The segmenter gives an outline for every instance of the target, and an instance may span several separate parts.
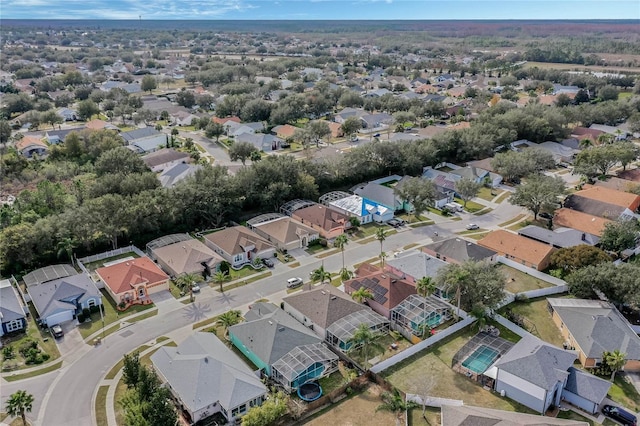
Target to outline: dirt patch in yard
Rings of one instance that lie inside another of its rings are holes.
[[[331,407],[329,411],[303,424],[311,426],[337,425],[346,426],[386,426],[395,424],[395,417],[392,413],[384,411],[375,411],[378,406],[383,403],[380,397],[383,391],[378,385],[371,385],[363,392],[355,396],[345,400]]]

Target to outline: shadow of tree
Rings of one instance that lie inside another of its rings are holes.
[[[185,312],[183,315],[185,318],[189,318],[191,321],[196,322],[206,318],[208,312],[211,312],[211,307],[209,304],[193,303],[185,307]]]

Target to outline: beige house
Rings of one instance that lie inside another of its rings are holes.
[[[204,243],[215,252],[234,267],[240,267],[247,263],[251,263],[256,257],[265,258],[269,258],[274,256],[276,249],[274,245],[256,233],[242,226],[234,226],[204,236]]]
[[[614,306],[608,302],[597,300],[548,298],[547,302],[554,322],[558,327],[565,341],[564,345],[568,348],[573,348],[577,353],[580,363],[586,368],[595,368],[602,362],[602,355],[604,351],[613,351],[618,350],[625,354],[626,361],[624,370],[640,371],[640,338],[633,330],[628,322]]]
[[[290,250],[300,248],[305,248],[313,241],[319,238],[319,232],[314,229],[288,217],[283,216],[263,222],[250,225],[255,232],[276,246],[279,250]]]
[[[478,241],[478,245],[490,249],[507,258],[528,267],[541,271],[549,267],[551,255],[554,250],[553,246],[536,241],[505,230],[497,230],[489,233],[485,237]]]
[[[224,259],[210,248],[201,242],[195,239],[190,239],[184,241],[178,242],[154,249],[152,252],[152,256],[161,268],[172,277],[177,277],[186,274],[194,273],[198,274],[205,273],[210,276],[217,270],[220,264]]]
[[[162,271],[152,260],[147,257],[142,257],[134,259],[127,260],[108,266],[96,269],[96,273],[105,285],[104,287],[116,303],[135,304],[144,304],[151,303],[149,295],[165,290],[169,290],[169,276]]]
[[[328,208],[321,204],[316,204],[311,206],[294,211],[291,216],[294,219],[318,232],[320,236],[328,240],[331,240],[344,233],[345,230],[351,227],[349,216],[337,211]]]

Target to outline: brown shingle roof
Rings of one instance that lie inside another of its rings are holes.
[[[349,294],[363,287],[371,291],[374,296],[373,300],[388,309],[392,309],[409,296],[416,293],[416,287],[400,277],[376,267],[367,264],[362,264],[356,272],[357,277],[344,282],[345,292]],[[364,265],[368,266],[363,268]]]
[[[131,260],[125,261],[109,266],[97,269],[96,272],[107,286],[116,294],[119,294],[132,289],[136,284],[147,283],[151,285],[165,281],[169,278],[153,261],[146,257],[141,257]]]
[[[152,168],[162,164],[167,163],[173,161],[182,160],[186,162],[190,159],[190,155],[188,153],[182,152],[177,151],[171,148],[163,148],[159,150],[148,154],[147,154],[142,157],[143,162],[149,167]]]
[[[477,243],[480,245],[495,251],[500,254],[507,254],[516,258],[524,260],[535,265],[539,265],[554,248],[550,245],[538,242],[511,232],[503,230],[496,230],[488,234]]]
[[[153,252],[155,257],[162,261],[170,267],[176,275],[180,275],[184,273],[190,273],[201,272],[203,269],[202,262],[204,262],[213,270],[215,265],[224,261],[221,257],[208,247],[199,241],[194,239],[179,242],[155,249]]]
[[[592,186],[575,193],[574,195],[615,205],[633,210],[637,209],[638,205],[640,205],[640,195],[620,191],[600,186]]]
[[[258,235],[254,232],[242,226],[236,226],[205,235],[204,238],[210,241],[228,254],[233,255],[244,253],[243,247],[250,245],[254,245],[257,252],[273,247],[269,242]]]
[[[346,215],[328,208],[323,205],[318,204],[312,206],[297,210],[293,213],[292,217],[296,218],[303,221],[320,227],[328,232],[336,228],[344,227],[349,221],[349,217]]]
[[[601,236],[605,226],[610,220],[598,217],[566,208],[561,208],[554,213],[553,223],[555,227],[566,227],[594,235]]]
[[[283,301],[306,316],[315,324],[325,329],[338,320],[352,313],[369,308],[363,305],[357,303],[350,299],[348,295],[329,284],[323,284],[323,285],[307,290],[298,293],[284,298]]]
[[[285,245],[298,240],[305,235],[309,236],[319,234],[315,230],[288,217],[280,218],[254,225],[255,228],[267,235],[271,237],[271,241],[275,240],[276,241],[285,244]]]
[[[292,137],[298,129],[297,127],[287,124],[283,125],[281,125],[273,127],[273,132],[275,132],[276,133],[278,137],[285,138]]]

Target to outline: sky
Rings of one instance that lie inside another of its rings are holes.
[[[401,20],[407,19],[426,20],[451,20],[522,19],[640,19],[640,0],[504,0],[500,1],[478,0],[2,0],[0,7],[0,18],[7,19],[133,19],[154,20],[158,19],[205,20],[215,19],[230,20],[256,19],[261,20]]]

